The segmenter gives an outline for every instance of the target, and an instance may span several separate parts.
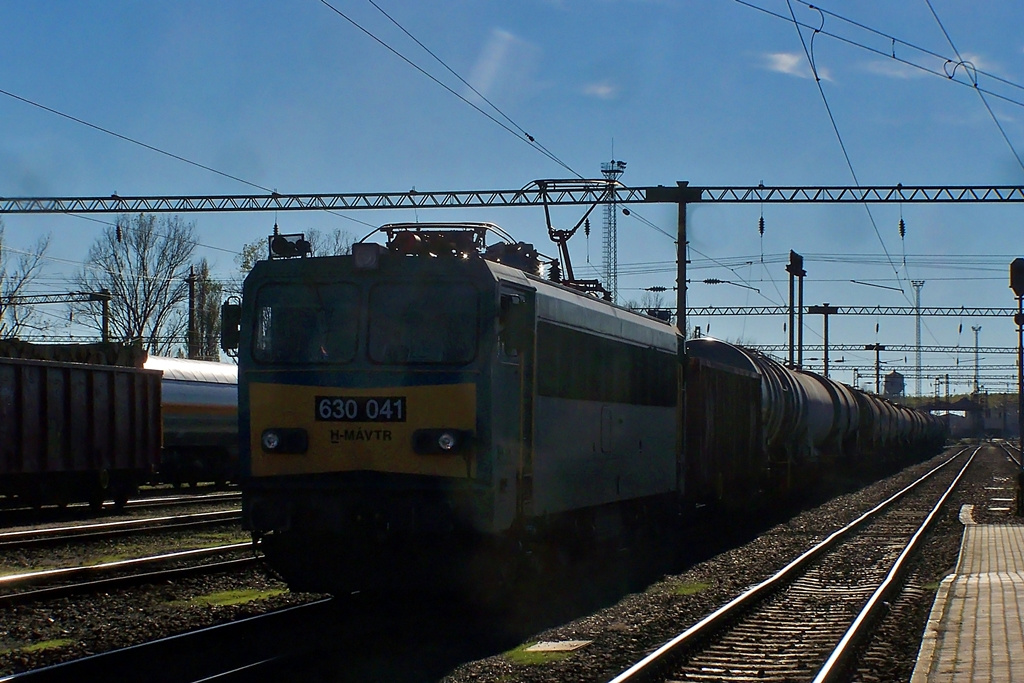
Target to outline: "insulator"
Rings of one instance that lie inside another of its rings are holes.
[[[586,238],[587,237],[589,237],[590,233],[590,225],[589,218],[585,220],[584,230]]]
[[[122,228],[120,224],[116,224],[116,241],[119,243],[123,242],[122,241],[123,236],[122,232]]]
[[[902,240],[903,237],[904,239],[905,233],[905,223],[903,219],[904,218],[900,218],[899,223],[899,234]]]
[[[761,216],[758,222],[758,226],[759,234],[763,236],[765,229],[765,225],[763,216]]]

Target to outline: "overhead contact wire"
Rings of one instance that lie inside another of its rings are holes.
[[[405,56],[341,11],[326,0],[320,0],[320,2],[383,47],[442,88],[517,138],[543,154],[549,159],[575,175],[580,176],[574,170],[552,154],[531,142],[529,138],[523,136],[518,132],[456,91]]]
[[[941,71],[934,70],[916,63],[842,36],[823,30],[818,31],[824,35],[851,46],[861,49],[939,77],[965,87],[973,87],[990,96],[1020,107],[1024,107],[1024,102],[986,89],[971,83],[950,78],[949,74]],[[789,23],[794,23],[792,18],[783,15],[759,6],[745,0],[732,0],[736,3]],[[801,22],[794,22],[800,27],[812,30],[817,30],[814,26]],[[944,60],[948,63],[954,61],[938,54],[937,57]],[[1022,87],[1012,83],[1013,87]],[[910,47],[911,44],[900,42]],[[820,8],[814,7],[818,12]],[[1003,80],[994,77],[995,80]]]
[[[813,58],[802,33],[790,0],[786,0],[797,32],[811,68],[816,85],[841,148],[855,185],[860,188],[860,183],[850,157],[823,89]],[[897,268],[891,258],[869,206],[865,202],[864,207],[877,237],[888,261],[902,287],[902,282]],[[900,289],[906,299],[911,300],[904,289]],[[813,29],[817,34],[821,29]]]
[[[957,66],[963,65],[970,79],[982,102],[1006,143],[1020,166],[1024,171],[1024,162],[1014,146],[982,92],[978,87],[977,78],[977,69],[964,60],[953,42],[951,37],[931,4],[930,0],[924,0],[955,54],[958,60],[949,78],[953,79]]]
[[[584,177],[559,159],[503,111],[453,69],[442,59],[425,45],[393,17],[373,0],[367,0],[372,5],[407,36],[445,68],[450,73],[485,102],[522,134],[530,143],[552,159],[579,177]]]

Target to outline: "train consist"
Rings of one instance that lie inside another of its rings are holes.
[[[213,482],[220,487],[237,478],[238,470],[237,372],[235,364],[154,356],[148,356],[143,368],[161,371],[161,408],[163,447],[157,472],[159,481],[180,486],[187,483],[194,488],[199,481]]]
[[[142,485],[164,481],[175,483],[205,481],[221,483],[237,477],[237,366],[229,364],[147,356],[137,347],[119,344],[37,345],[3,339],[0,345],[0,355],[0,494],[10,504],[34,506],[88,501],[96,509],[108,498],[120,506]]]
[[[98,509],[109,496],[120,506],[144,483],[149,481],[160,450],[160,373],[133,367],[0,357],[0,494],[20,504],[36,505],[85,501]]]
[[[238,346],[243,522],[260,541],[269,562],[297,589],[338,592],[415,583],[468,585],[465,580],[497,578],[524,555],[567,554],[581,548],[604,547],[673,523],[681,511],[705,503],[735,505],[774,500],[841,468],[861,473],[924,457],[939,450],[945,440],[940,421],[807,372],[789,370],[763,356],[710,338],[689,341],[681,365],[676,328],[541,277],[535,250],[524,243],[484,246],[485,236],[499,229],[489,224],[429,225],[386,225],[387,245],[355,244],[352,256],[315,258],[287,243],[275,244],[271,259],[257,263],[246,280],[240,309],[225,308],[225,346]]]

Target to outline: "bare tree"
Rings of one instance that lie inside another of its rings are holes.
[[[196,357],[202,360],[219,361],[220,308],[224,285],[212,279],[208,262],[204,257],[194,269],[194,309],[196,333]]]
[[[109,226],[90,248],[83,271],[76,278],[77,285],[87,291],[98,291],[103,287],[111,291],[110,312],[110,339],[126,341],[140,340],[145,349],[153,354],[171,355],[174,349],[183,346],[187,323],[183,304],[187,299],[187,281],[190,258],[196,246],[195,223],[185,223],[179,216],[138,215],[119,215],[115,226]],[[100,315],[91,307],[73,306],[77,319],[97,329],[101,326]]]
[[[312,256],[333,256],[350,254],[353,241],[352,235],[346,231],[336,228],[327,234],[315,229],[310,230],[306,236],[311,245]]]
[[[43,331],[48,327],[42,320],[41,316],[34,308],[24,305],[10,305],[11,298],[26,294],[26,289],[38,275],[50,242],[49,234],[39,238],[30,251],[18,251],[5,247],[4,223],[0,220],[0,337],[16,337],[28,330]],[[12,263],[11,252],[18,254]]]

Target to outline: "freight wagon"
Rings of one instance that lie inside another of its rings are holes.
[[[98,509],[107,497],[122,506],[141,484],[149,481],[159,457],[161,436],[160,423],[161,380],[159,372],[138,368],[0,357],[0,494],[30,505],[87,501]]]

